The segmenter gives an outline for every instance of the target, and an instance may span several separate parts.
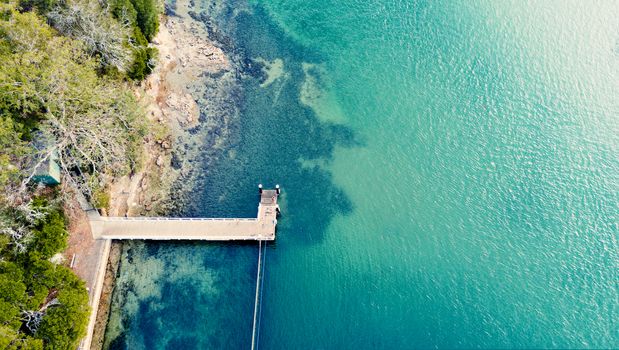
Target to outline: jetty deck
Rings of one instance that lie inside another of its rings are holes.
[[[82,196],[77,195],[81,206],[87,213],[93,238],[103,242],[96,270],[92,273],[93,287],[89,293],[92,310],[90,317],[86,335],[79,346],[80,350],[90,349],[98,311],[99,301],[102,291],[106,267],[112,239],[127,240],[196,240],[217,241],[256,240],[262,247],[262,241],[271,241],[275,240],[275,234],[279,209],[277,202],[280,191],[278,186],[273,190],[262,190],[262,185],[259,185],[260,193],[257,218],[183,218],[147,217],[109,217],[101,216]],[[254,344],[252,335],[252,349]]]
[[[278,190],[262,190],[256,218],[175,218],[153,217],[108,217],[98,216],[89,218],[93,236],[98,239],[141,240],[196,240],[219,241],[248,240],[274,240],[279,208],[277,202]]]

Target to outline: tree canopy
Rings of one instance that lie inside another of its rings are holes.
[[[62,210],[63,194],[61,190],[40,191],[31,181],[40,165],[53,158],[59,163],[64,184],[93,201],[101,201],[103,191],[114,178],[136,170],[141,160],[141,144],[149,134],[144,113],[131,89],[131,81],[143,79],[151,69],[157,52],[148,45],[158,28],[158,12],[155,0],[23,0],[19,3],[7,0],[0,2],[0,130],[0,275],[0,349],[75,349],[85,333],[89,313],[88,296],[84,283],[69,268],[49,259],[67,248],[66,219]]]
[[[0,348],[28,349],[32,348],[47,349],[75,349],[79,340],[84,335],[89,313],[88,296],[83,283],[71,270],[63,266],[51,263],[48,258],[62,250],[66,244],[66,235],[65,222],[60,209],[54,205],[47,205],[46,201],[38,200],[34,203],[44,214],[30,224],[35,232],[35,239],[27,245],[27,250],[22,252],[11,249],[7,243],[0,251],[1,260],[0,265]],[[24,227],[29,225],[27,217],[17,214],[17,219]]]
[[[14,166],[15,171],[22,170],[25,183],[29,180],[38,164],[50,157],[53,152],[59,155],[59,163],[71,185],[90,197],[99,188],[106,187],[107,178],[129,173],[138,162],[139,143],[146,133],[143,114],[135,98],[128,88],[111,78],[97,74],[97,62],[90,56],[81,41],[54,35],[48,25],[35,13],[20,13],[13,9],[7,20],[0,20],[0,60],[4,63],[0,68],[0,115],[7,116],[0,125],[6,132],[0,132],[3,144],[15,141],[15,133],[9,129],[21,128],[25,125],[34,125],[27,132],[37,131],[40,144],[35,154],[18,166]],[[1,164],[8,169],[10,160],[18,158],[17,149],[3,158]],[[5,183],[16,174],[7,171],[0,180]]]

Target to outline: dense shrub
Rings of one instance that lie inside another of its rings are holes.
[[[13,255],[4,250],[4,261],[0,262],[0,349],[74,349],[85,332],[89,314],[88,295],[83,282],[69,268],[51,263],[48,258],[59,252],[66,247],[66,233],[64,217],[59,208],[49,207],[47,201],[35,200],[35,205],[43,206],[48,213],[35,227],[35,237],[26,253]],[[21,314],[26,310],[43,312],[40,326],[35,331],[25,326]]]
[[[21,0],[19,3],[20,8],[25,11],[37,10],[39,13],[44,14],[50,10],[57,4],[57,0]]]
[[[45,221],[41,224],[39,228],[35,229],[35,240],[33,245],[33,249],[38,252],[43,259],[50,259],[53,255],[66,249],[68,233],[65,228],[65,220],[62,214],[58,211],[53,211],[48,216]]]
[[[147,47],[143,47],[135,49],[134,54],[134,60],[133,64],[131,68],[128,72],[129,77],[134,80],[142,80],[152,72],[153,65],[152,60],[156,59],[157,54],[157,50],[155,48]]]
[[[133,26],[133,30],[131,39],[132,43],[131,47],[132,51],[133,62],[127,72],[127,76],[132,79],[138,81],[142,80],[151,73],[154,61],[157,55],[157,50],[148,46],[158,29],[158,12],[155,1],[151,0],[115,0],[112,5],[113,7],[112,12],[117,19],[124,23],[128,23]]]
[[[155,0],[131,0],[132,5],[136,11],[136,23],[147,40],[150,41],[156,34],[158,30],[159,23],[158,19],[159,11]]]
[[[77,348],[78,342],[85,334],[85,325],[87,324],[89,311],[88,305],[88,295],[84,288],[82,283],[73,277],[75,283],[60,290],[57,297],[59,302],[59,306],[50,308],[43,319],[42,323],[34,337],[44,340],[47,349],[56,349],[60,350]],[[66,282],[73,274],[61,268],[60,270],[66,272],[63,281]]]
[[[17,329],[21,325],[21,321],[19,315],[20,310],[19,305],[25,302],[26,298],[26,286],[23,282],[23,273],[21,269],[13,263],[9,262],[0,263],[0,324],[9,326]]]

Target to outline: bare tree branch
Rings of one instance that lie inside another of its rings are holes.
[[[117,68],[121,71],[125,71],[130,63],[131,58],[128,52],[122,45],[128,42],[130,35],[126,22],[121,24],[109,17],[109,4],[93,1],[80,1],[78,2],[69,2],[64,6],[58,6],[48,13],[47,15],[55,28],[62,33],[84,42],[90,54],[99,54],[103,64],[113,66]]]

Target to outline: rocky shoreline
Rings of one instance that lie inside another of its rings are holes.
[[[204,112],[199,105],[216,106],[218,102],[212,100],[204,101],[205,85],[204,74],[219,74],[223,76],[231,70],[228,58],[221,49],[206,39],[207,34],[200,23],[187,16],[182,16],[189,8],[178,8],[175,17],[163,16],[159,33],[153,40],[153,46],[159,50],[159,61],[153,73],[149,76],[136,93],[144,102],[149,120],[161,129],[162,135],[156,135],[146,146],[145,153],[147,157],[144,168],[138,173],[117,182],[111,191],[113,200],[111,211],[131,216],[138,215],[155,215],[169,212],[176,203],[169,197],[171,187],[181,176],[186,177],[190,167],[184,166],[192,160],[196,151],[205,146],[200,134],[213,125],[224,131],[224,126],[218,123],[214,124],[203,116],[213,114]]]
[[[162,132],[147,141],[144,152],[146,156],[143,168],[137,173],[118,180],[111,188],[111,200],[109,214],[116,216],[147,216],[164,215],[176,212],[186,204],[185,199],[198,175],[192,164],[198,160],[207,164],[223,150],[230,139],[230,132],[238,115],[237,101],[239,93],[239,71],[237,61],[230,58],[233,49],[230,42],[201,16],[195,15],[192,2],[176,2],[174,8],[166,7],[166,15],[162,16],[159,32],[152,43],[159,51],[159,60],[153,72],[135,93],[144,103],[149,120]],[[105,344],[105,335],[123,248],[122,242],[114,242],[110,249],[100,301],[97,306],[97,316],[90,349],[102,349]]]

